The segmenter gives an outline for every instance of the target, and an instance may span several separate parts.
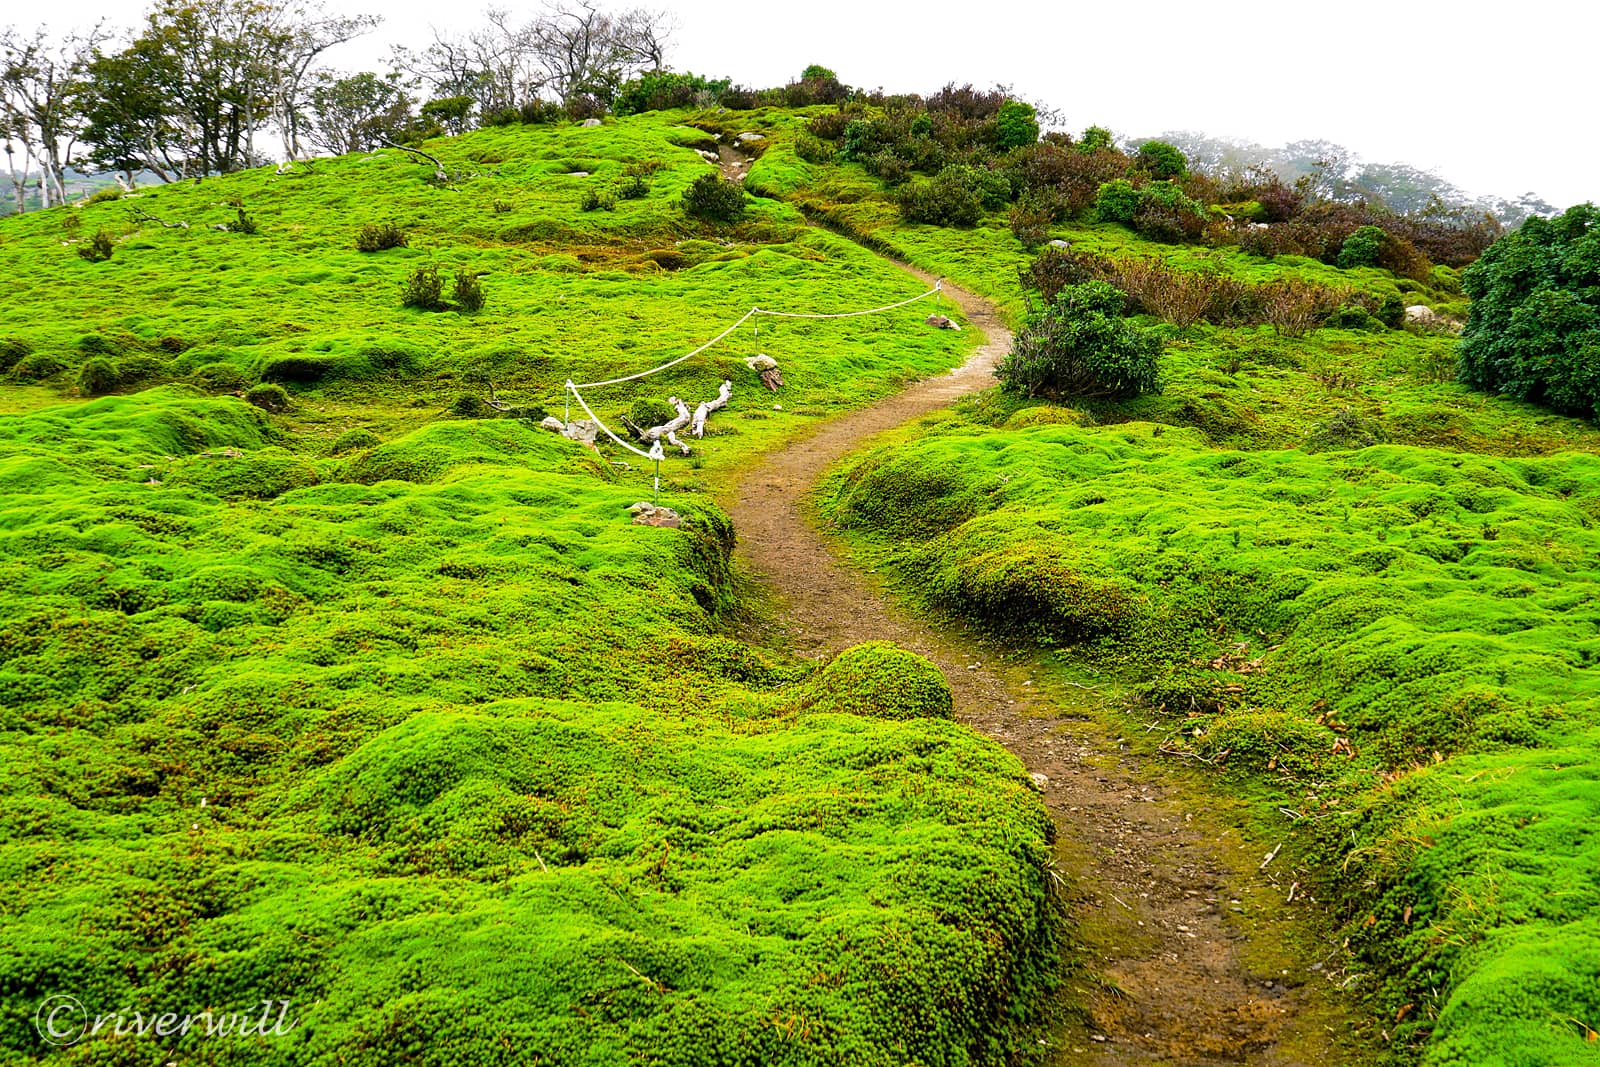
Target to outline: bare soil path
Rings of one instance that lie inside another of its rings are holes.
[[[829,466],[873,437],[993,384],[993,368],[1009,347],[1011,334],[992,305],[946,283],[944,291],[988,338],[963,367],[918,383],[870,408],[842,416],[759,461],[738,481],[731,504],[741,564],[767,586],[782,609],[770,632],[751,636],[817,658],[863,641],[887,638],[936,662],[952,684],[958,718],[1005,746],[1046,782],[1042,792],[1058,831],[1058,863],[1071,879],[1077,938],[1084,947],[1071,984],[1087,1012],[1051,1041],[1053,1064],[1334,1064],[1347,1061],[1338,1048],[1345,1025],[1323,991],[1322,966],[1292,949],[1301,927],[1285,915],[1285,886],[1274,886],[1275,872],[1258,870],[1264,849],[1245,846],[1226,814],[1200,802],[1197,788],[1172,779],[1166,766],[1152,774],[1088,713],[1097,695],[1004,661],[1002,650],[941,630],[894,607],[874,579],[845,563],[816,528],[804,502]]]

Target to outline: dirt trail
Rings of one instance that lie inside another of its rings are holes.
[[[1049,693],[1046,679],[1001,663],[999,651],[912,619],[888,603],[871,578],[844,564],[806,518],[804,499],[829,466],[876,435],[993,384],[992,369],[1009,347],[1011,334],[991,305],[946,283],[944,291],[988,338],[965,365],[948,374],[920,382],[872,407],[824,423],[815,433],[765,457],[742,476],[731,507],[742,564],[769,587],[785,610],[766,639],[817,658],[865,640],[889,639],[936,662],[952,684],[958,718],[1004,745],[1046,782],[1042,793],[1058,829],[1058,861],[1073,879],[1074,909],[1085,949],[1076,994],[1088,1004],[1088,1017],[1053,1038],[1053,1064],[1339,1064],[1334,1029],[1338,1018],[1312,989],[1318,978],[1284,948],[1283,892],[1256,869],[1260,860],[1214,812],[1192,810],[1196,792],[1144,772],[1136,758],[1082,712],[1094,694],[1063,685]]]

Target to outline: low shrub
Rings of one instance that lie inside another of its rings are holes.
[[[282,386],[274,383],[261,383],[249,389],[244,396],[245,402],[269,413],[282,413],[289,408],[289,395]]]
[[[86,244],[79,246],[76,250],[80,257],[90,262],[102,262],[111,259],[115,249],[115,239],[109,231],[103,227],[96,231]]]
[[[1025,248],[1031,249],[1045,242],[1049,236],[1049,227],[1054,218],[1054,207],[1036,195],[1031,195],[1021,200],[1010,209],[1009,224],[1013,233]]]
[[[1106,182],[1099,187],[1095,202],[1096,211],[1100,220],[1127,224],[1131,224],[1140,206],[1141,200],[1139,190],[1128,180],[1119,178]]]
[[[84,201],[84,206],[91,206],[102,203],[115,202],[122,197],[123,191],[118,185],[112,184],[103,187],[97,190]]]
[[[1106,282],[1092,281],[1063,288],[1042,313],[1032,317],[1017,334],[1011,350],[995,371],[1004,390],[1032,396],[1121,399],[1159,391],[1159,363],[1164,341],[1154,332],[1138,328],[1121,317],[1124,294]]]
[[[911,183],[902,188],[896,198],[903,217],[908,221],[947,226],[972,226],[982,219],[984,212],[1003,206],[1010,197],[1010,183],[1001,173],[958,163],[943,168],[932,180]]]
[[[259,231],[259,227],[253,216],[247,214],[243,208],[236,208],[236,217],[233,223],[228,224],[229,231],[246,235],[256,235]]]
[[[1386,237],[1382,228],[1374,225],[1367,225],[1359,228],[1343,240],[1337,258],[1337,266],[1342,269],[1376,266]]]
[[[23,338],[13,336],[0,339],[0,372],[9,372],[19,362],[34,351],[32,343]]]
[[[443,298],[444,283],[438,267],[430,264],[416,268],[408,276],[402,287],[401,302],[403,307],[410,307],[426,310],[442,310],[447,306]]]
[[[11,370],[11,376],[14,380],[24,383],[36,383],[52,377],[67,369],[67,364],[48,352],[34,352],[16,361]]]
[[[586,189],[580,203],[580,209],[585,212],[590,212],[598,210],[611,211],[615,209],[617,201],[616,192],[608,186],[595,185]]]
[[[715,173],[707,173],[696,179],[684,192],[683,201],[686,211],[691,216],[715,222],[731,223],[742,217],[746,209],[745,191],[737,184],[723,179]]]
[[[1154,181],[1139,189],[1137,206],[1132,219],[1132,226],[1140,235],[1152,240],[1168,243],[1196,241],[1204,233],[1208,218],[1204,206],[1185,194],[1178,186],[1166,181]]]
[[[1035,109],[1030,105],[1020,101],[1006,100],[998,109],[995,116],[996,146],[1002,150],[1012,149],[1035,143],[1039,137],[1040,129]]]
[[[451,298],[459,310],[470,313],[479,312],[485,305],[486,299],[482,283],[475,273],[459,269],[455,274]]]
[[[362,226],[357,233],[355,246],[358,251],[369,253],[399,247],[406,247],[408,243],[408,236],[404,230],[391,223],[369,223]]]
[[[457,417],[471,419],[486,419],[498,417],[499,413],[484,400],[475,394],[459,394],[450,406],[451,413]]]

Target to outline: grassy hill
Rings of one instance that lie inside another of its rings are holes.
[[[145,1062],[149,1054],[239,1063],[996,1063],[1026,1056],[1054,985],[1062,934],[1048,866],[1051,825],[1018,760],[949,719],[948,693],[910,653],[869,649],[834,671],[724,637],[735,607],[729,522],[699,487],[810,420],[961,360],[972,339],[922,326],[920,310],[852,323],[764,322],[758,341],[785,369],[782,411],[739,360],[758,344],[750,335],[642,384],[591,394],[606,419],[671,393],[708,400],[727,376],[737,388],[696,457],[666,464],[667,498],[687,519],[681,530],[629,525],[626,506],[649,492],[646,476],[537,426],[540,406],[559,412],[562,381],[640,371],[707,339],[753,304],[810,311],[856,310],[917,294],[921,284],[779,204],[757,204],[732,228],[692,222],[678,196],[708,166],[688,147],[705,135],[652,116],[614,125],[486,131],[428,146],[463,176],[445,186],[401,153],[321,161],[288,177],[264,170],[0,222],[0,265],[17,282],[0,313],[8,380],[0,395],[0,681],[5,950],[0,956],[0,1046],[11,1061]],[[225,1044],[193,1037],[49,1047],[33,1030],[35,1007],[66,992],[93,1012],[251,1010],[265,996],[292,1001],[290,1036]],[[480,274],[488,305],[475,314],[401,308],[405,276],[427,263]],[[584,194],[653,159],[646,195],[586,213]],[[358,253],[358,227],[388,221],[407,231],[407,247]],[[263,380],[288,389],[289,409],[269,415],[235,394]],[[490,380],[525,418],[479,418]],[[116,241],[110,260],[87,262],[75,250],[102,228]],[[81,368],[103,359],[116,380],[89,383]],[[245,213],[255,233],[214,229]]]

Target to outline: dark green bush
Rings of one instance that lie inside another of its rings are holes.
[[[1121,317],[1125,296],[1106,282],[1093,281],[1063,288],[1043,312],[1032,317],[1016,335],[1011,351],[995,371],[1005,390],[1033,396],[1044,395],[1084,398],[1126,398],[1159,391],[1159,363],[1164,341],[1156,333],[1136,327]]]
[[[1030,195],[1017,203],[1010,209],[1009,222],[1011,230],[1025,248],[1032,249],[1047,240],[1049,236],[1049,227],[1054,217],[1053,208],[1049,203],[1036,195]]]
[[[97,396],[110,392],[120,384],[120,376],[116,366],[110,360],[103,357],[97,357],[87,361],[81,368],[77,380],[78,393],[87,396]]]
[[[112,184],[98,189],[84,202],[86,207],[119,200],[124,193],[118,185]]]
[[[258,233],[259,227],[253,217],[245,212],[242,206],[236,209],[236,218],[234,222],[228,225],[228,231],[248,235],[254,235]]]
[[[997,148],[1004,150],[1021,147],[1037,141],[1040,129],[1035,110],[1031,105],[1016,100],[1007,100],[1000,106],[995,118]]]
[[[1097,215],[1101,220],[1131,224],[1141,202],[1140,193],[1128,180],[1119,178],[1106,182],[1099,187],[1095,203]]]
[[[684,192],[683,200],[687,213],[695,217],[716,222],[731,223],[741,218],[746,209],[745,193],[739,184],[724,180],[715,173],[707,173],[696,179]]]
[[[76,251],[80,257],[90,262],[100,262],[108,260],[112,257],[115,249],[115,239],[109,231],[102,227],[89,239],[88,243],[78,247]]]
[[[1097,151],[1115,148],[1114,140],[1110,130],[1099,126],[1089,126],[1083,133],[1077,143],[1077,150],[1083,153],[1092,153]]]
[[[1358,228],[1343,240],[1337,259],[1337,266],[1342,269],[1376,266],[1385,241],[1385,230],[1372,224]]]
[[[249,389],[244,396],[244,401],[270,413],[281,413],[289,408],[289,396],[282,386],[272,383],[261,383]]]
[[[587,212],[598,210],[612,211],[616,208],[617,199],[615,191],[608,186],[593,185],[586,189],[580,203],[581,210]]]
[[[443,289],[444,283],[438,267],[432,264],[416,268],[410,273],[402,288],[402,306],[418,308],[424,310],[443,310],[446,306],[443,297]]]
[[[649,192],[649,184],[642,176],[630,176],[625,178],[616,186],[616,195],[622,200],[634,200],[646,198]]]
[[[485,306],[486,298],[481,282],[475,273],[464,270],[460,270],[455,273],[452,295],[453,301],[460,310],[471,313],[479,311]]]
[[[404,230],[391,223],[369,223],[362,226],[356,235],[356,249],[362,252],[374,252],[399,247],[405,247],[408,242],[408,237]]]
[[[803,130],[796,135],[793,147],[796,155],[801,159],[809,163],[824,164],[832,162],[838,153],[831,142],[827,142]]]
[[[1462,273],[1463,288],[1472,301],[1460,349],[1458,379],[1472,387],[1542,404],[1555,410],[1591,418],[1600,417],[1600,208],[1584,203],[1552,219],[1529,218],[1518,231],[1500,239]]]
[[[1139,203],[1132,220],[1132,226],[1140,235],[1155,241],[1174,243],[1197,240],[1203,235],[1207,220],[1205,209],[1201,204],[1189,197],[1175,184],[1163,180],[1149,183],[1139,190]]]
[[[907,221],[947,226],[972,226],[981,220],[985,211],[1002,207],[1010,197],[1010,185],[1005,176],[994,171],[962,164],[945,166],[932,180],[914,182],[903,187],[896,196],[902,215]]]
[[[1180,179],[1188,175],[1187,161],[1181,150],[1167,142],[1155,140],[1145,142],[1138,150],[1137,161],[1154,179],[1161,180]]]

